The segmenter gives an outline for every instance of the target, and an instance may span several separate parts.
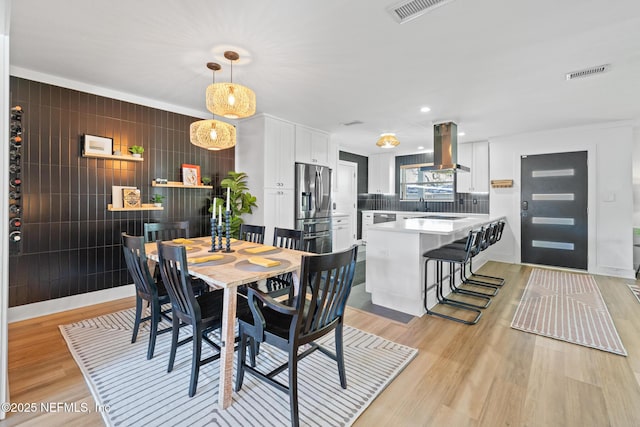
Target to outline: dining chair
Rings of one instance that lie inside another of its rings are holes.
[[[187,261],[185,246],[165,244],[158,240],[157,245],[160,271],[171,302],[173,315],[172,319],[173,328],[168,369],[168,373],[173,370],[177,348],[192,341],[192,354],[191,373],[189,389],[189,397],[193,397],[196,393],[199,371],[200,367],[220,358],[220,345],[212,341],[208,336],[213,331],[220,328],[222,324],[223,298],[223,290],[221,289],[209,292],[196,296],[193,291]],[[192,326],[193,332],[191,336],[178,342],[180,322]],[[249,315],[250,311],[245,298],[238,298],[236,310],[238,315]],[[214,350],[214,354],[204,359],[201,358],[203,340]]]
[[[273,246],[296,250],[301,250],[303,246],[303,231],[291,229],[275,227],[274,230]],[[266,288],[270,296],[277,297],[288,293],[291,288],[292,282],[292,272],[283,274],[266,279]]]
[[[141,322],[150,320],[151,322],[149,343],[147,353],[147,359],[151,359],[153,356],[155,345],[157,335],[171,330],[171,327],[158,331],[159,324],[162,316],[169,321],[173,321],[167,314],[171,309],[162,310],[162,305],[170,302],[167,292],[162,282],[156,282],[153,278],[149,270],[146,253],[145,252],[144,240],[142,236],[132,236],[122,233],[121,237],[126,264],[128,270],[134,281],[136,292],[136,311],[132,338],[131,342],[135,344]],[[150,308],[150,315],[142,319],[143,301],[147,301]]]
[[[251,225],[242,223],[240,226],[239,233],[239,239],[250,242],[255,243],[264,244],[265,226]]]
[[[251,315],[243,314],[238,316],[240,342],[238,352],[236,382],[235,389],[237,393],[241,390],[245,372],[289,394],[291,425],[299,426],[298,404],[297,371],[298,363],[301,359],[318,350],[337,362],[338,371],[341,387],[346,388],[347,384],[344,361],[343,340],[343,320],[346,302],[350,292],[356,264],[357,245],[345,251],[315,255],[302,255],[300,275],[301,279],[298,292],[291,305],[279,302],[252,286],[248,291],[248,298]],[[250,363],[246,364],[246,350],[248,343],[263,343],[272,345],[288,353],[288,361],[269,372],[264,372],[256,368],[256,355],[253,350],[254,346],[250,345]],[[335,333],[335,353],[313,342],[332,331]],[[274,377],[288,368],[288,385],[278,381]],[[298,354],[298,348],[305,346],[305,350]]]
[[[179,221],[177,222],[155,223],[144,223],[143,225],[145,242],[154,242],[158,240],[166,241],[178,238],[189,238],[189,221]]]

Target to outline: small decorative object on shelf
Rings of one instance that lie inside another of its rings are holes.
[[[141,200],[140,190],[136,188],[137,189],[123,189],[123,208],[127,209],[138,208],[142,207]]]
[[[129,152],[131,152],[133,157],[140,158],[141,156],[144,152],[144,148],[142,146],[134,145],[129,148]]]
[[[203,176],[202,179],[202,184],[205,185],[210,185],[212,181],[211,177],[205,176]]]
[[[151,198],[151,202],[155,205],[153,206],[159,207],[161,206],[163,201],[165,198],[165,196],[160,194],[154,194]]]
[[[169,181],[165,178],[156,178],[155,181],[156,184],[167,184],[168,182]]]
[[[185,186],[195,186],[200,185],[200,166],[198,165],[186,164],[182,164],[182,181]]]
[[[113,142],[112,138],[84,134],[83,138],[84,140],[83,154],[90,155],[111,156],[112,154]]]

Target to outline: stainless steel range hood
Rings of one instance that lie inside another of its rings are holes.
[[[433,166],[428,166],[421,169],[426,170],[441,171],[450,170],[455,172],[460,171],[469,172],[470,168],[457,163],[457,125],[451,121],[434,125],[434,162]]]

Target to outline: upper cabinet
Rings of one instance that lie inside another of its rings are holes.
[[[370,155],[368,158],[368,193],[372,193],[395,194],[395,156],[391,153],[384,153],[382,154]]]
[[[295,125],[295,162],[315,164],[326,166],[330,166],[329,157],[329,134],[315,129],[300,125]]]
[[[465,143],[458,144],[458,163],[470,168],[470,172],[458,172],[456,178],[456,189],[458,193],[465,193],[478,192],[483,193],[489,191],[489,148],[488,141],[479,141],[481,142]]]

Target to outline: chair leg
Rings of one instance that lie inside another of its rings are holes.
[[[242,326],[240,326],[239,331],[240,341],[237,350],[238,354],[237,359],[237,366],[236,379],[235,390],[236,392],[240,391],[243,383],[244,373],[244,368],[246,357],[246,352],[247,336],[243,332]]]
[[[290,400],[291,422],[292,427],[299,427],[298,401],[297,378],[297,348],[289,348],[289,359],[288,363],[289,377],[289,396]]]
[[[340,380],[341,387],[346,390],[347,384],[346,377],[344,360],[343,331],[343,324],[341,319],[339,324],[335,329],[335,339],[336,357],[337,361]]]
[[[136,309],[135,318],[131,343],[135,343],[137,338],[139,327],[141,321],[142,309],[142,300],[137,294],[136,297]]]
[[[173,369],[177,347],[179,330],[180,322],[177,316],[174,314],[172,321],[172,337],[170,353],[168,369],[167,372],[171,372]]]
[[[158,303],[154,303],[151,307],[151,325],[150,336],[147,355],[147,359],[149,360],[153,358],[157,334],[160,318],[160,311],[161,309]]]
[[[192,364],[191,375],[189,391],[189,397],[193,397],[196,392],[199,372],[200,364],[202,341],[202,332],[201,325],[197,323],[198,324],[193,325],[193,341]]]

